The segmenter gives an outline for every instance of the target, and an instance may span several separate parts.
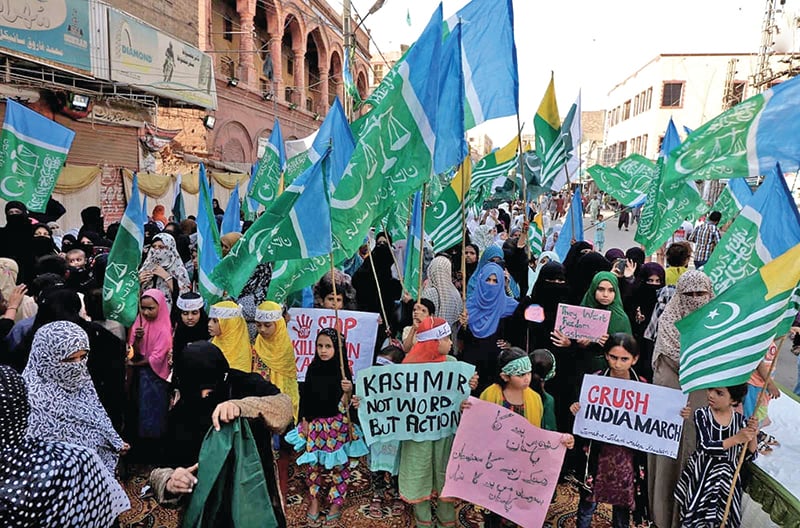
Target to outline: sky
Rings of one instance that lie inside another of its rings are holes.
[[[766,0],[671,0],[665,3],[648,0],[513,0],[520,87],[520,115],[524,132],[532,132],[532,120],[553,70],[559,109],[562,119],[581,89],[583,111],[604,109],[607,92],[660,53],[758,52]],[[438,4],[436,0],[385,0],[383,7],[364,22],[381,52],[398,50],[401,44],[411,44],[421,32]],[[490,136],[496,147],[506,143],[516,134],[516,117],[494,120],[482,126],[482,130]],[[466,0],[446,0],[443,7],[445,19],[466,4]],[[354,11],[362,15],[367,13],[374,0],[352,0]],[[328,0],[335,10],[342,10],[341,0]],[[795,9],[800,0],[787,0],[787,9]],[[411,27],[405,22],[410,11]],[[378,55],[374,45],[371,53]]]

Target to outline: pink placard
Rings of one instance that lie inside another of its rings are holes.
[[[562,434],[550,432],[533,426],[523,417],[498,405],[470,397],[471,406],[464,411],[454,440],[446,472],[446,480],[442,495],[446,497],[456,497],[484,507],[525,528],[540,528],[544,523],[558,479],[566,448],[561,443]]]
[[[601,337],[607,333],[611,315],[611,311],[559,303],[557,308],[555,328],[571,339],[588,339],[592,341],[596,341]]]

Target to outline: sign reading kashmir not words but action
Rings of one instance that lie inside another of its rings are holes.
[[[595,341],[607,333],[611,315],[610,311],[559,303],[556,314],[555,328],[571,339],[587,339]]]
[[[404,364],[372,367],[361,371],[356,381],[356,393],[361,399],[358,412],[366,443],[370,445],[377,441],[406,440],[436,440],[452,434],[456,431],[461,417],[460,405],[470,394],[469,381],[475,371],[474,366],[460,361],[447,361],[439,363]]]
[[[454,440],[446,472],[446,480],[442,493],[443,497],[457,497],[484,507],[524,527],[539,528],[544,523],[558,479],[566,450],[561,441],[562,434],[544,430],[532,425],[523,417],[498,405],[470,397],[470,406],[464,412]]]
[[[684,422],[679,412],[686,404],[686,398],[681,391],[655,385],[603,376],[587,375],[584,379],[580,396],[580,409],[575,418],[573,433],[582,437],[624,446],[645,452],[676,458]]]
[[[306,372],[316,353],[316,339],[320,330],[324,328],[338,328],[342,331],[346,344],[349,365],[354,377],[362,370],[372,365],[374,349],[378,326],[378,314],[365,312],[339,310],[339,321],[337,325],[335,312],[331,309],[301,308],[292,308],[289,312],[291,316],[291,320],[287,327],[295,355],[298,381],[305,381]]]

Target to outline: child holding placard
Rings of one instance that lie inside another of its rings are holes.
[[[401,442],[399,477],[399,491],[402,498],[413,506],[416,525],[420,527],[432,527],[433,512],[431,499],[437,496],[436,518],[440,526],[454,526],[456,518],[453,499],[439,497],[444,486],[446,469],[450,455],[454,434],[437,440],[414,441],[406,440]],[[448,354],[452,346],[451,329],[446,320],[436,317],[427,317],[417,327],[417,341],[403,361],[404,364],[413,363],[434,363],[457,360]],[[475,390],[479,378],[475,374],[469,382],[470,389]]]
[[[311,497],[307,515],[307,527],[321,527],[319,496],[326,472],[332,484],[327,494],[331,505],[325,521],[331,522],[339,519],[347,491],[347,481],[349,477],[349,457],[361,457],[367,453],[366,446],[360,436],[360,430],[351,423],[346,409],[350,404],[353,391],[352,375],[347,362],[342,356],[346,346],[344,337],[332,328],[323,328],[316,338],[316,354],[308,368],[305,381],[300,393],[299,417],[300,425],[286,435],[287,442],[303,453],[297,460],[297,465],[308,464],[307,483]]]
[[[498,359],[498,363],[500,370],[498,382],[485,389],[479,399],[497,404],[522,416],[536,427],[542,427],[544,412],[541,395],[530,387],[533,374],[533,367],[530,357],[521,349],[514,346],[501,352]],[[500,516],[492,512],[488,512],[486,516],[486,527],[503,525]],[[563,434],[562,443],[570,450],[574,445],[574,437],[570,434]],[[541,385],[542,379],[537,375]]]
[[[576,520],[576,528],[589,528],[592,523],[592,518],[598,502],[612,504],[612,527],[617,528],[628,528],[630,524],[631,512],[634,512],[635,525],[639,526],[648,518],[647,507],[646,471],[647,459],[644,453],[627,447],[590,440],[584,449],[586,457],[584,478],[580,485],[580,499]],[[640,357],[637,344],[633,337],[622,332],[610,335],[605,344],[605,357],[608,367],[598,375],[642,382],[646,382],[632,369]],[[580,403],[576,402],[569,408],[575,416],[580,410]]]
[[[679,509],[682,526],[720,526],[737,464],[743,448],[748,450],[747,460],[756,457],[758,425],[757,417],[751,416],[747,422],[742,414],[733,409],[743,401],[747,392],[747,383],[729,387],[720,387],[707,389],[708,406],[697,409],[693,415],[697,433],[697,450],[692,454],[683,470],[675,491],[676,504]],[[741,524],[741,501],[743,488],[741,474],[737,479],[726,528],[738,528]],[[687,406],[683,414],[684,418],[689,418],[690,410]]]

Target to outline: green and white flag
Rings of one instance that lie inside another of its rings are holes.
[[[625,206],[634,207],[641,204],[645,201],[649,187],[657,175],[657,168],[655,163],[641,155],[633,154],[623,160],[614,167],[609,167],[597,165],[588,168],[587,172],[599,188],[613,197]]]
[[[334,261],[340,263],[352,256],[363,242],[370,228],[400,201],[405,200],[429,181],[433,173],[433,159],[435,135],[431,120],[437,111],[438,66],[442,39],[441,4],[419,39],[387,75],[367,101],[373,108],[364,118],[356,146],[345,173],[331,197],[331,218],[333,237]],[[326,258],[316,258],[288,263],[286,267],[277,266],[279,273],[274,273],[270,288],[270,298],[279,302],[292,292],[314,283],[330,268]]]
[[[532,255],[538,255],[542,252],[544,243],[544,234],[542,213],[540,212],[535,215],[529,227],[529,244]]]
[[[680,385],[684,393],[712,387],[727,387],[747,382],[753,372],[764,358],[774,338],[787,332],[800,306],[800,248],[799,244],[763,267],[758,271],[731,287],[722,294],[676,323],[681,336],[681,348],[679,372]]]
[[[744,178],[735,178],[728,181],[724,188],[711,208],[707,212],[718,211],[723,215],[720,224],[723,225],[735,219],[738,214],[747,204],[752,196],[752,192]]]
[[[127,327],[132,326],[138,314],[140,293],[139,268],[141,264],[144,238],[144,225],[147,219],[142,210],[137,176],[134,172],[131,196],[125,210],[120,227],[109,254],[103,286],[103,310],[107,319],[115,321]]]
[[[561,132],[561,121],[559,116],[554,85],[554,77],[551,72],[551,78],[547,89],[534,118],[534,126],[536,138],[535,151],[541,162],[539,185],[546,188],[551,188],[555,181],[558,173],[564,171],[567,158],[566,150]]]
[[[269,206],[278,195],[281,176],[287,163],[281,129],[279,121],[275,119],[273,128],[269,140],[266,144],[264,154],[258,162],[254,176],[254,180],[248,196],[256,200],[265,206]]]
[[[6,97],[6,111],[0,139],[0,197],[8,201],[22,201],[30,211],[43,213],[63,167],[75,135],[73,131]]]
[[[472,161],[467,157],[448,186],[444,189],[426,215],[425,230],[433,243],[433,249],[435,253],[448,249],[461,242],[462,236],[462,187],[466,192],[470,189]]]
[[[766,177],[762,184],[730,226],[712,253],[703,270],[710,278],[718,295],[788,250],[800,242],[800,218],[791,193],[782,174],[777,170],[772,170]]]
[[[515,136],[507,145],[484,156],[473,166],[467,199],[467,205],[482,206],[492,193],[494,182],[500,178],[508,178],[509,172],[516,168],[518,161],[519,139]]]

